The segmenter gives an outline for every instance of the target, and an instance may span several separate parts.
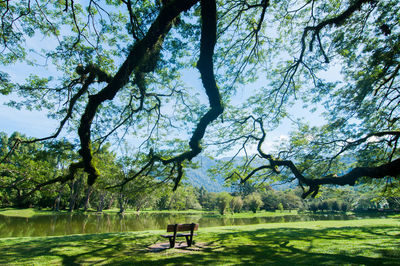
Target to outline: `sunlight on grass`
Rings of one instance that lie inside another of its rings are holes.
[[[229,218],[247,218],[266,217],[275,217],[291,215],[298,215],[298,211],[296,210],[292,210],[294,211],[274,211],[276,212],[268,211],[260,211],[255,213],[251,212],[231,213],[229,213],[225,215],[216,214],[214,215],[219,216]]]
[[[250,264],[317,265],[360,264],[391,265],[400,264],[400,221],[396,219],[367,219],[369,220],[329,221],[287,223],[205,228],[200,228],[199,235],[195,238],[196,244],[192,249],[168,249],[150,253],[149,246],[166,241],[160,237],[162,230],[153,231],[107,234],[77,235],[59,237],[15,238],[0,239],[0,264],[107,264],[180,265],[187,263],[194,264],[225,265]]]
[[[0,215],[8,216],[13,217],[17,217],[30,218],[36,215],[52,215],[56,213],[50,210],[51,209],[45,210],[39,210],[31,208],[24,209],[6,208],[2,209],[0,209]]]

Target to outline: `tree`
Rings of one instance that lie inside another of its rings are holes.
[[[399,129],[399,18],[400,2],[392,0],[256,1],[175,0],[159,1],[63,1],[1,1],[1,36],[3,49],[0,59],[2,66],[22,61],[40,67],[37,54],[42,55],[56,72],[55,76],[29,75],[24,83],[12,79],[10,73],[0,72],[1,94],[17,93],[21,98],[8,104],[19,108],[44,109],[61,122],[53,135],[29,141],[16,141],[15,146],[56,138],[63,129],[78,132],[80,159],[70,164],[69,170],[63,177],[49,178],[30,188],[33,193],[44,186],[71,181],[79,168],[87,172],[87,184],[92,187],[102,174],[94,159],[95,148],[111,138],[122,138],[128,133],[141,140],[136,152],[147,158],[138,162],[139,170],[120,185],[152,172],[165,181],[173,181],[175,191],[184,175],[184,167],[203,150],[202,144],[216,145],[220,152],[236,148],[246,156],[246,162],[239,167],[232,167],[233,160],[226,164],[231,173],[227,178],[245,182],[249,179],[263,180],[296,179],[304,190],[303,197],[317,195],[322,185],[351,185],[372,180],[397,179],[400,173],[400,161],[398,149]],[[294,121],[298,129],[290,134],[290,141],[282,143],[273,151],[265,151],[268,133],[286,119],[293,119],[288,110],[296,100],[311,109],[317,104],[324,106],[324,117],[327,123],[317,128],[302,121]],[[194,67],[198,69],[206,99],[196,98],[196,89],[188,88],[180,78],[182,71]],[[242,104],[234,104],[234,93],[243,86],[255,88]],[[52,44],[40,51],[32,51],[24,44],[42,37]],[[342,80],[329,81],[323,78],[324,72],[332,71],[335,63],[342,68]],[[249,157],[249,151],[256,146],[257,153]],[[248,163],[258,157],[256,165]]]
[[[207,203],[207,200],[209,192],[206,190],[204,186],[201,186],[200,190],[199,188],[198,191],[198,200],[200,205],[201,205],[204,209]]]
[[[334,200],[333,202],[332,200],[332,210],[335,211],[340,211],[340,205],[338,201]]]
[[[230,209],[235,213],[240,213],[240,212],[242,209],[244,204],[242,198],[239,196],[234,196],[231,201],[230,204]]]
[[[166,192],[169,194],[168,201],[168,209],[179,210],[197,209],[201,209],[201,206],[196,197],[194,189],[192,186],[185,185],[180,187],[175,191],[173,193],[169,193],[168,189]]]
[[[249,209],[254,213],[256,213],[263,204],[263,202],[261,199],[261,195],[255,191],[244,198],[244,202],[248,209]]]
[[[315,213],[318,209],[318,204],[316,202],[312,202],[309,206],[309,210],[310,210]]]
[[[211,211],[217,209],[218,209],[217,203],[218,201],[218,193],[212,192],[206,192],[202,198],[202,201],[199,200],[200,203],[202,207],[202,209]]]
[[[333,1],[320,2],[321,6],[313,1],[284,9],[279,23],[290,28],[290,32],[281,30],[283,43],[288,45],[287,51],[300,50],[298,56],[287,61],[286,66],[281,64],[272,77],[273,89],[267,88],[253,98],[249,107],[251,115],[245,115],[240,119],[233,117],[229,126],[235,135],[224,144],[231,145],[239,140],[245,149],[249,149],[249,145],[257,145],[258,157],[265,160],[265,164],[238,171],[232,177],[238,175],[243,183],[250,178],[264,179],[268,171],[297,179],[302,187],[308,187],[303,196],[316,196],[321,186],[326,184],[345,185],[353,185],[357,182],[374,179],[397,178],[400,162],[396,143],[399,136],[396,124],[398,115],[397,94],[396,89],[399,69],[398,52],[392,45],[398,42],[398,28],[395,20],[398,16],[399,4],[394,1],[340,1],[340,8],[334,8]],[[276,153],[267,153],[263,150],[268,130],[276,125],[274,121],[286,115],[285,102],[294,94],[301,95],[306,104],[325,103],[327,124],[320,127],[312,127],[300,121],[296,121],[298,131],[292,133],[289,141],[281,144]],[[320,77],[319,73],[330,69],[326,67],[332,62],[343,62],[343,82],[327,82]],[[269,99],[262,95],[275,95],[278,102],[272,101],[271,106],[264,106],[269,103],[260,99]],[[238,138],[237,132],[243,132]],[[322,12],[316,16],[316,11]],[[308,24],[304,19],[310,19]],[[272,113],[267,114],[266,109]],[[221,129],[227,131],[228,127]]]
[[[341,210],[342,212],[346,212],[351,209],[350,208],[350,207],[346,202],[342,202],[341,206]]]
[[[216,204],[219,211],[221,215],[224,215],[229,210],[231,199],[232,201],[232,197],[229,193],[225,192],[221,192],[217,194],[216,200]]]
[[[303,200],[292,191],[286,191],[284,192],[278,193],[280,201],[282,204],[284,209],[288,210],[301,209],[305,206],[304,205]]]
[[[0,148],[2,158],[8,153],[7,159],[0,163],[0,168],[1,182],[0,187],[3,191],[2,196],[2,201],[8,205],[18,206],[22,207],[25,206],[52,207],[57,198],[61,200],[60,195],[61,191],[55,185],[47,186],[39,192],[32,193],[32,189],[38,184],[45,182],[50,179],[63,175],[64,167],[74,158],[73,151],[73,145],[65,140],[42,143],[32,143],[22,146],[14,145],[19,141],[27,140],[27,137],[15,131],[9,138],[5,133],[0,133],[1,137]]]
[[[279,195],[274,191],[273,190],[269,190],[262,194],[263,208],[266,210],[271,211],[276,210],[278,209],[278,205],[280,202],[281,204]]]

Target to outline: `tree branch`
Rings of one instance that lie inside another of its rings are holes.
[[[304,198],[311,194],[313,198],[318,194],[320,186],[328,184],[337,185],[349,185],[354,186],[357,180],[363,177],[367,177],[377,179],[381,179],[387,177],[393,177],[398,178],[400,175],[400,158],[378,166],[368,167],[357,167],[353,169],[346,174],[339,176],[332,174],[331,175],[319,178],[312,178],[304,176],[302,173],[291,160],[285,160],[275,159],[272,155],[264,153],[262,149],[262,145],[266,137],[266,133],[263,127],[262,117],[255,120],[259,125],[262,135],[257,146],[257,150],[261,157],[269,161],[270,165],[264,165],[257,168],[247,175],[247,177],[242,180],[242,183],[246,181],[257,172],[268,168],[272,169],[274,172],[279,174],[280,172],[278,167],[284,167],[288,168],[298,181],[301,186],[305,185],[309,187],[309,190],[303,193],[303,199]],[[382,132],[372,133],[354,142],[358,144],[366,141],[373,136],[384,136],[388,135],[399,136],[400,132],[396,131],[386,131]]]
[[[200,56],[197,63],[197,67],[201,75],[201,79],[209,101],[210,109],[206,114],[202,116],[195,129],[189,142],[190,150],[167,160],[157,156],[157,160],[161,161],[164,165],[172,163],[177,164],[177,176],[175,179],[174,191],[176,189],[183,175],[182,163],[185,159],[189,161],[200,153],[202,149],[200,143],[205,133],[206,129],[223,111],[223,106],[221,96],[215,80],[213,61],[214,49],[216,42],[217,25],[216,10],[216,4],[215,0],[201,0],[201,15],[202,21],[200,47]]]
[[[95,182],[99,174],[92,162],[92,154],[90,145],[91,125],[100,104],[107,100],[112,100],[119,91],[122,88],[127,84],[132,73],[136,69],[140,72],[148,72],[154,70],[156,60],[153,57],[157,57],[165,37],[171,28],[173,20],[183,11],[187,10],[195,4],[198,0],[183,1],[185,0],[176,0],[170,2],[162,7],[158,16],[149,29],[145,37],[141,40],[135,43],[125,61],[120,68],[109,84],[99,92],[97,94],[89,96],[89,101],[82,116],[78,132],[81,143],[81,148],[79,152],[85,165],[85,170],[88,174],[88,184],[91,185]]]

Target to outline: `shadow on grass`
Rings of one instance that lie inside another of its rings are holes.
[[[111,264],[172,265],[192,264],[190,265],[204,264],[219,265],[223,264],[246,265],[250,264],[311,265],[333,264],[400,265],[400,228],[392,226],[380,227],[348,227],[321,229],[281,228],[277,229],[259,229],[252,231],[223,232],[199,234],[195,241],[208,243],[197,251],[181,252],[171,249],[156,253],[148,251],[147,247],[161,240],[158,235],[150,234],[114,234],[82,235],[31,239],[14,241],[10,239],[0,241],[0,264],[31,263],[54,263],[70,265],[104,263]]]
[[[396,227],[344,227],[342,228],[332,228],[319,230],[286,228],[276,229],[259,229],[255,231],[213,234],[209,243],[208,247],[201,252],[179,257],[166,257],[157,261],[141,260],[141,264],[156,264],[161,265],[170,264],[203,264],[264,265],[336,265],[346,264],[383,265],[400,265],[400,246],[399,235],[400,229]]]
[[[131,254],[140,252],[138,243],[143,244],[149,244],[153,243],[157,240],[157,236],[123,234],[95,234],[91,235],[78,235],[58,237],[38,238],[30,240],[21,240],[16,243],[11,239],[1,240],[0,245],[0,265],[19,263],[49,263],[53,262],[58,264],[71,265],[78,265],[82,263],[96,263],[109,261],[116,257],[127,255],[127,251]],[[137,249],[132,249],[137,245]]]

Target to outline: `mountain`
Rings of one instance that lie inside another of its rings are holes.
[[[208,170],[217,165],[217,161],[203,156],[198,156],[193,159],[193,162],[199,166],[195,169],[186,169],[186,177],[188,178],[185,182],[190,184],[195,187],[199,187],[204,186],[207,191],[212,192],[231,191],[230,187],[224,187],[224,177],[216,175],[212,177]]]
[[[183,181],[195,187],[201,188],[199,187],[204,186],[207,191],[212,192],[232,191],[231,187],[224,186],[224,180],[226,176],[212,175],[208,170],[216,166],[219,161],[227,162],[231,160],[231,158],[223,158],[216,160],[203,156],[198,156],[193,159],[193,163],[197,164],[198,168],[194,169],[190,168],[185,169],[187,180]],[[279,190],[285,190],[290,188],[294,188],[297,184],[297,182],[291,182],[282,184],[276,183],[271,185],[274,189]],[[244,158],[240,157],[236,157],[233,162],[237,165],[243,164]],[[252,162],[256,165],[262,165],[263,160],[258,158]]]
[[[215,166],[220,162],[227,162],[231,160],[231,158],[223,158],[216,160],[203,156],[198,156],[193,159],[193,162],[198,165],[198,168],[194,169],[189,168],[185,170],[187,179],[185,182],[190,184],[195,187],[199,187],[204,186],[207,191],[211,192],[232,191],[231,187],[224,187],[224,180],[226,176],[212,175],[208,170]],[[298,181],[293,181],[289,183],[283,183],[277,182],[273,184],[270,184],[273,189],[278,190],[282,190],[293,189],[298,185]],[[354,158],[348,156],[344,156],[341,160],[344,164],[348,165],[352,165],[356,162]],[[245,162],[245,158],[238,156],[233,161],[234,165],[240,166]],[[260,158],[256,158],[251,164],[255,166],[260,166],[266,162]],[[349,171],[348,168],[346,171],[341,172],[337,173],[341,175]]]

